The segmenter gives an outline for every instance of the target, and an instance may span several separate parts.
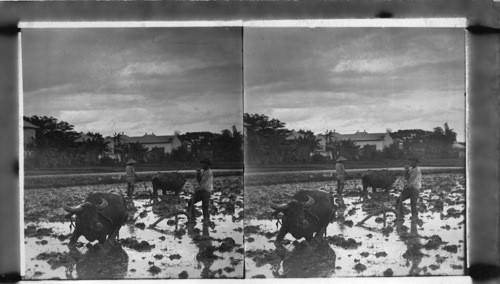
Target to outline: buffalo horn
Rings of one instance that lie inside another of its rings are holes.
[[[270,207],[275,210],[285,210],[289,208],[289,204],[287,203],[280,204],[276,204],[272,202],[271,201]]]
[[[100,205],[96,205],[96,208],[99,209],[103,209],[108,206],[108,203],[105,199],[101,198],[99,198],[103,201],[102,202]]]
[[[304,207],[308,207],[312,205],[315,201],[313,198],[308,195],[307,194],[308,200],[306,202],[302,202],[302,204]]]
[[[83,211],[83,209],[82,205],[74,206],[72,207],[65,204],[63,204],[63,208],[68,212],[73,213],[78,213]]]

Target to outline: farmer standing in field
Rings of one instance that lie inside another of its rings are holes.
[[[345,181],[346,177],[350,178],[350,176],[346,173],[344,165],[344,161],[348,160],[347,159],[341,156],[335,161],[337,162],[335,166],[335,175],[337,182],[337,193],[339,196],[342,195],[343,190],[345,183]],[[333,175],[333,171],[332,173],[331,177]]]
[[[202,204],[203,218],[204,216],[203,222],[207,224],[210,222],[209,209],[209,202],[211,194],[213,190],[213,175],[210,169],[211,163],[210,159],[207,158],[200,161],[202,165],[202,169],[196,169],[196,179],[198,183],[198,186],[195,190],[194,194],[192,198],[189,202],[188,211],[189,216],[190,215],[189,222],[195,222],[195,214],[194,216],[195,208],[195,204],[202,200]]]
[[[422,176],[420,168],[418,166],[419,161],[417,157],[410,157],[409,159],[411,167],[405,167],[405,177],[407,181],[402,192],[401,193],[400,197],[397,198],[396,203],[397,210],[399,211],[398,219],[404,219],[403,204],[404,200],[410,199],[411,205],[412,221],[418,221],[418,215],[417,206],[421,188],[421,178]]]
[[[130,199],[131,198],[135,188],[135,181],[140,179],[136,174],[133,164],[137,163],[138,162],[132,159],[131,159],[127,162],[126,171],[127,191],[127,195]]]

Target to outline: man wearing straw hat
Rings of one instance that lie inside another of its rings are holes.
[[[335,161],[337,162],[335,166],[335,174],[337,182],[337,193],[338,195],[342,195],[343,190],[345,183],[346,176],[347,177],[351,178],[350,177],[345,170],[344,163],[347,159],[341,156]]]
[[[136,174],[133,164],[137,163],[138,162],[132,159],[131,159],[127,162],[126,171],[127,191],[127,195],[130,199],[131,198],[135,188],[135,181],[140,179]]]
[[[207,158],[200,161],[202,165],[202,169],[197,169],[196,178],[198,185],[191,200],[189,201],[188,212],[189,216],[190,214],[189,222],[195,222],[194,207],[197,202],[202,201],[203,221],[206,225],[210,222],[209,209],[209,203],[211,194],[213,190],[213,175],[210,169],[211,163],[210,159]]]
[[[403,204],[404,200],[410,199],[411,205],[412,221],[418,221],[418,216],[417,205],[420,193],[421,187],[421,176],[422,176],[420,168],[418,167],[419,159],[416,157],[410,157],[409,160],[412,167],[405,167],[405,178],[408,180],[400,196],[396,201],[396,207],[399,212],[398,219],[404,219]]]

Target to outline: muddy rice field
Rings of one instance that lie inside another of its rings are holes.
[[[243,214],[243,176],[220,176],[214,178],[214,192],[211,198],[211,222],[204,226],[201,221],[201,202],[196,206],[197,224],[187,224],[187,218],[181,215],[163,220],[153,228],[148,227],[170,210],[185,210],[190,197],[190,193],[183,193],[178,196],[170,194],[153,200],[147,192],[151,187],[151,182],[137,182],[134,199],[129,202],[129,222],[120,229],[118,244],[111,246],[100,246],[97,241],[90,243],[82,236],[77,241],[76,248],[69,248],[68,244],[71,234],[70,223],[65,217],[66,213],[61,204],[80,205],[91,192],[120,192],[124,194],[126,190],[126,183],[121,183],[73,186],[60,186],[38,188],[34,187],[24,190],[25,275],[25,279],[86,279],[159,278],[240,278],[244,277]],[[188,179],[183,189],[188,192],[193,189],[194,179]]]
[[[329,191],[337,187],[330,181],[289,182],[285,179],[272,184],[266,183],[258,186],[255,177],[251,186],[245,186],[245,211],[244,232],[246,256],[245,261],[245,278],[316,277],[357,276],[464,275],[465,259],[465,182],[464,173],[423,174],[421,200],[419,207],[419,221],[412,223],[409,200],[405,201],[405,220],[396,222],[394,214],[388,213],[372,217],[361,225],[357,224],[366,216],[381,206],[392,207],[399,193],[392,190],[388,194],[381,191],[364,197],[360,194],[361,180],[357,179],[347,181],[344,196],[340,199],[336,197],[337,211],[337,219],[328,226],[327,236],[322,243],[307,245],[303,239],[297,241],[289,234],[285,237],[284,246],[278,249],[274,244],[279,227],[276,219],[271,216],[273,210],[269,207],[270,201],[281,203],[288,202],[294,193],[303,189],[319,189]],[[393,188],[402,189],[402,182],[398,179]]]

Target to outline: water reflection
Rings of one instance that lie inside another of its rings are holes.
[[[196,259],[198,262],[198,269],[202,269],[200,277],[203,278],[213,278],[210,269],[214,262],[218,257],[214,254],[215,248],[212,244],[212,242],[209,231],[209,224],[203,224],[201,230],[195,227],[195,224],[187,224],[187,232],[188,234],[199,249]]]
[[[74,259],[78,259],[75,266],[77,274],[79,279],[121,279],[126,276],[128,269],[128,263],[129,259],[128,255],[120,245],[116,245],[106,248],[101,247],[98,243],[94,246],[90,246],[88,250],[85,254],[81,254],[77,249],[71,249],[70,254]],[[68,267],[66,275],[70,280],[71,278],[73,267]]]
[[[336,253],[328,244],[327,242],[323,242],[314,247],[305,246],[305,242],[302,242],[290,252],[284,255],[281,266],[273,266],[275,277],[300,278],[305,278],[328,277],[332,276],[335,272]]]
[[[404,226],[402,221],[396,222],[396,231],[403,243],[407,246],[407,250],[402,255],[405,260],[406,258],[406,267],[411,265],[408,275],[419,275],[422,270],[419,266],[422,260],[424,255],[421,251],[422,245],[420,241],[420,237],[417,230],[417,222],[412,220],[410,227],[410,232],[407,233],[408,227]]]

